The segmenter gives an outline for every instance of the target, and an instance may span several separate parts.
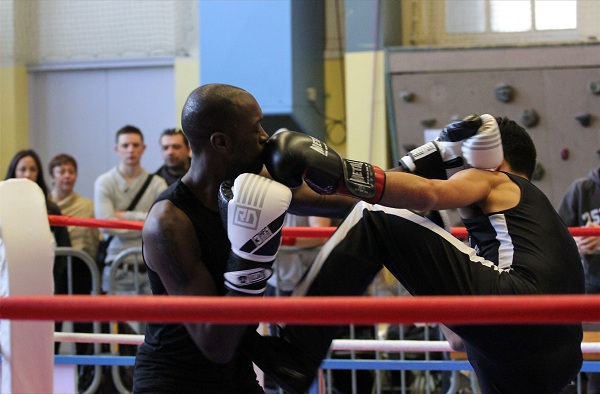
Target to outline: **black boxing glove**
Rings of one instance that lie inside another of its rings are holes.
[[[267,169],[273,178],[291,188],[299,187],[303,180],[315,191],[320,194],[334,194],[352,196],[373,203],[379,202],[382,196],[385,184],[385,172],[380,168],[364,162],[344,159],[324,142],[305,134],[287,130],[283,130],[274,134],[265,145],[263,153],[263,161]]]
[[[237,177],[233,184],[229,181],[223,182],[220,187],[218,199],[221,216],[231,243],[231,250],[224,277],[226,287],[229,295],[263,295],[266,288],[266,284],[272,273],[272,266],[281,244],[281,233],[285,215],[291,200],[291,192],[289,188],[274,181],[258,175],[245,173]]]
[[[455,173],[467,167],[467,164],[462,155],[462,148],[463,142],[476,134],[483,124],[482,118],[477,115],[472,114],[462,120],[453,122],[444,127],[437,138],[433,141],[425,144],[411,151],[400,160],[399,164],[407,171],[420,176],[431,179],[447,179]]]

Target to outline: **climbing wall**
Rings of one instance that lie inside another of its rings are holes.
[[[405,155],[407,146],[423,144],[425,129],[438,129],[453,120],[471,113],[488,113],[498,116],[507,116],[527,128],[537,147],[539,166],[534,183],[544,191],[556,207],[569,184],[575,179],[586,175],[590,169],[600,167],[600,46],[564,46],[566,47],[495,49],[411,51],[391,51],[388,55],[388,64],[391,101],[393,106],[391,128],[396,140],[397,155]]]

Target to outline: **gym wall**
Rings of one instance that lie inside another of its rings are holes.
[[[31,147],[37,151],[45,164],[55,154],[64,152],[72,154],[79,162],[79,178],[76,188],[80,194],[92,198],[95,178],[116,164],[117,158],[114,152],[114,137],[117,130],[125,124],[138,125],[144,134],[147,148],[141,163],[150,172],[162,164],[158,140],[161,130],[179,125],[181,107],[189,92],[199,84],[198,25],[197,3],[190,1],[156,1],[34,0],[30,1],[4,0],[0,4],[0,86],[2,90],[0,106],[0,164],[4,170],[17,150]]]
[[[424,142],[424,130],[440,128],[454,119],[463,117],[471,113],[488,113],[498,116],[507,116],[527,128],[538,149],[538,162],[543,170],[534,183],[548,195],[556,206],[572,180],[586,175],[590,170],[599,166],[600,132],[600,94],[591,89],[600,89],[600,45],[566,45],[564,46],[516,48],[494,48],[467,50],[408,51],[400,49],[389,51],[390,102],[393,106],[391,125],[395,129],[396,146],[419,145]],[[501,87],[512,89],[512,99],[502,95]],[[575,118],[590,114],[590,123],[586,125]],[[399,154],[404,154],[405,150],[399,149]]]
[[[491,105],[483,111],[506,110],[506,114],[518,118],[525,109],[534,108],[540,116],[539,125],[532,129],[546,173],[539,184],[555,200],[566,184],[598,164],[595,152],[598,148],[598,97],[587,90],[588,82],[599,80],[597,61],[579,64],[588,55],[553,55],[554,47],[519,47],[519,57],[503,59],[492,65],[483,63],[484,54],[502,51],[500,47],[447,50],[434,33],[443,27],[443,11],[430,9],[444,2],[412,0],[325,0],[324,92],[317,92],[326,118],[325,136],[334,148],[346,156],[384,166],[394,165],[403,145],[423,143],[423,118],[437,118],[436,128],[457,115],[475,111],[467,107],[471,103]],[[124,122],[138,124],[146,134],[149,151],[145,153],[144,166],[152,171],[159,162],[157,136],[163,128],[178,125],[180,109],[188,93],[200,82],[201,64],[198,39],[199,3],[195,1],[134,1],[102,2],[91,0],[36,0],[32,1],[2,0],[0,4],[0,163],[4,169],[15,151],[31,146],[39,151],[45,162],[60,149],[73,154],[89,168],[78,185],[79,192],[90,197],[93,178],[116,163],[113,148],[114,133]],[[592,23],[580,35],[597,38],[598,2],[584,2],[588,9],[579,12]],[[493,90],[497,83],[513,84],[517,95],[512,103],[505,104],[495,100]],[[482,85],[471,95],[457,100],[455,89],[465,83]],[[574,113],[588,111],[593,116],[590,127],[582,127],[573,120]],[[413,91],[418,99],[408,105],[396,95],[405,90]],[[460,60],[464,53],[476,58],[467,67],[447,66]],[[563,126],[549,128],[551,117],[559,113]],[[560,151],[566,147],[572,153],[567,161],[560,160]],[[584,46],[592,51],[591,58],[599,59],[593,43]],[[394,65],[399,57],[406,63],[402,67]],[[551,139],[553,147],[543,146]]]

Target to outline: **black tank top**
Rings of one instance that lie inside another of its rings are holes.
[[[172,386],[177,388],[174,392],[238,393],[249,393],[262,392],[257,382],[251,361],[239,353],[230,363],[220,364],[209,361],[200,351],[189,335],[183,324],[148,323],[146,327],[145,341],[139,348],[136,358],[136,366],[134,387],[136,392],[152,391],[157,392],[168,392]],[[195,233],[188,236],[195,236],[201,248],[201,258],[213,278],[219,295],[225,295],[223,276],[230,250],[230,244],[219,213],[211,211],[198,201],[189,188],[179,179],[160,195],[156,201],[169,200],[189,217],[195,229]],[[148,268],[148,274],[153,295],[167,295],[165,286],[156,272]]]
[[[531,284],[533,293],[554,294],[575,294],[583,292],[583,271],[576,244],[568,230],[543,192],[530,182],[519,176],[505,173],[521,190],[521,201],[513,208],[506,210],[463,220],[468,231],[470,246],[476,249],[479,255],[495,263],[500,269],[510,269]]]
[[[511,209],[463,220],[469,234],[469,244],[483,257],[493,262],[504,271],[499,279],[487,285],[497,287],[496,293],[501,295],[550,294],[582,294],[584,290],[584,276],[582,266],[574,239],[543,192],[530,182],[519,176],[505,173],[521,190],[521,201]],[[578,356],[563,362],[581,366],[580,344],[582,337],[582,325],[578,324],[510,325],[488,325],[452,326],[456,333],[463,337],[471,363],[478,368],[500,370],[519,360],[524,360],[531,355],[541,354],[548,351],[549,344],[558,349],[562,346],[568,347]],[[484,367],[490,360],[496,360],[494,364]],[[504,360],[504,364],[498,364],[498,360]]]

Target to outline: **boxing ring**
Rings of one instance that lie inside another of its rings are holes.
[[[138,345],[143,341],[143,335],[53,332],[52,321],[125,322],[129,321],[154,322],[208,321],[229,324],[284,322],[304,324],[345,324],[349,325],[410,324],[417,322],[424,324],[562,323],[583,322],[600,322],[600,296],[590,295],[501,296],[353,297],[269,297],[265,298],[237,297],[200,297],[89,295],[53,295],[46,286],[43,292],[17,289],[0,283],[0,321],[3,371],[2,392],[19,392],[5,381],[19,381],[6,372],[20,374],[15,365],[8,366],[11,354],[22,351],[28,361],[41,370],[63,365],[132,366],[135,357],[113,354],[75,355],[59,354],[48,360],[53,351],[48,344],[52,342]],[[445,340],[335,339],[331,348],[332,355],[338,352],[375,354],[378,359],[345,359],[329,357],[322,364],[322,370],[423,371],[471,371],[471,367],[466,359],[458,358],[436,360],[380,359],[379,355],[414,353],[449,353],[451,349]],[[142,222],[71,218],[64,216],[46,216],[52,226],[84,226],[141,230]],[[298,228],[283,228],[283,244],[290,244],[295,237],[329,237],[336,228]],[[582,342],[582,349],[586,357],[581,372],[600,372],[600,343],[597,338],[594,342]],[[0,196],[0,249],[5,248],[11,239],[6,232],[8,221],[21,217],[1,208],[8,202]],[[569,228],[573,235],[600,235],[600,228]],[[31,337],[24,337],[17,329],[44,338],[39,348],[31,349]],[[95,265],[92,269],[95,294],[99,294],[99,274]],[[44,387],[53,387],[52,379],[47,370],[41,374]],[[36,219],[19,225],[45,226],[39,219],[40,209]],[[461,238],[467,235],[463,228],[452,228],[452,234]],[[0,253],[0,261],[14,259],[13,255]],[[323,384],[311,388],[311,393],[323,392]],[[48,255],[40,256],[46,260],[44,274],[48,275]],[[0,267],[3,282],[9,269]],[[12,281],[26,288],[25,281]],[[18,333],[20,337],[13,341],[13,336]],[[47,356],[40,362],[42,353]],[[14,219],[4,219],[12,214]],[[68,253],[59,249],[56,253]],[[29,275],[37,274],[28,270]]]
[[[165,322],[196,321],[210,321],[230,324],[283,321],[308,324],[345,324],[410,323],[417,321],[425,323],[496,323],[509,321],[513,323],[559,323],[600,320],[600,296],[518,296],[488,297],[433,297],[375,298],[367,297],[271,298],[239,298],[144,296],[59,296],[50,297],[40,296],[16,296],[0,299],[0,318],[18,320],[127,321],[131,320]],[[397,371],[411,370],[432,371],[472,370],[467,360],[401,360],[345,359],[327,358],[322,365],[322,369],[347,370],[374,370]],[[446,341],[380,340],[336,340],[332,344],[332,351],[376,352],[387,353],[414,352],[447,352],[451,350]],[[62,342],[111,343],[139,345],[143,340],[143,335],[55,333],[54,340]],[[56,355],[55,364],[122,366],[133,366],[134,356],[104,355]],[[600,361],[584,361],[581,372],[600,372]],[[582,343],[584,353],[600,353],[600,342]]]

